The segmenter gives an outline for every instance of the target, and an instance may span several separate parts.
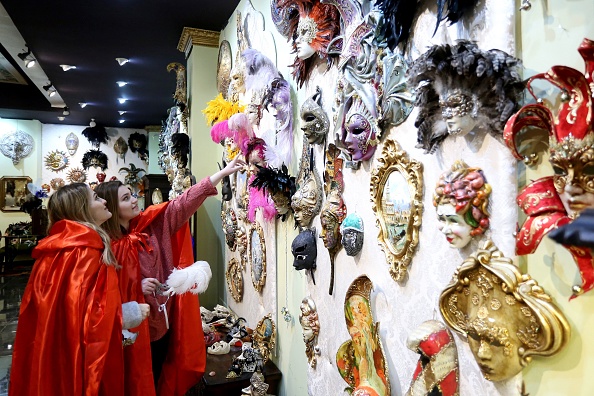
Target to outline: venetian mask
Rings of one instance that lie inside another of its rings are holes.
[[[463,216],[456,214],[455,207],[450,204],[442,204],[437,206],[437,214],[439,223],[438,228],[445,236],[447,241],[451,247],[460,249],[468,245],[472,239],[471,232],[472,228],[465,220]]]
[[[330,125],[328,117],[322,108],[320,103],[321,99],[321,90],[317,86],[316,93],[304,102],[301,108],[300,115],[302,122],[302,129],[310,144],[321,144],[328,133]]]
[[[307,229],[300,232],[296,238],[292,241],[291,251],[294,257],[294,261],[293,265],[296,270],[311,270],[316,268],[317,249],[315,231]]]
[[[269,388],[269,384],[265,383],[264,376],[258,372],[254,372],[250,380],[250,386],[246,388],[242,389],[242,395],[259,396],[269,396],[267,392],[268,388]]]
[[[125,163],[125,156],[128,150],[128,145],[124,139],[124,138],[120,136],[116,141],[114,144],[114,148],[113,146],[115,153],[119,155],[116,157],[116,161],[120,158],[124,160]]]
[[[300,307],[299,321],[302,327],[303,340],[306,345],[306,355],[311,367],[315,368],[317,361],[316,355],[320,353],[317,343],[317,338],[320,330],[320,326],[318,314],[314,301],[310,297],[305,297],[302,301]]]
[[[224,341],[218,341],[211,345],[207,350],[208,354],[217,355],[221,355],[229,353],[230,349],[230,344]]]
[[[361,99],[356,96],[353,101],[346,115],[343,127],[343,142],[353,161],[364,161],[370,159],[375,152],[377,143],[376,137],[379,135],[377,125],[377,121],[366,108]]]
[[[243,69],[244,63],[240,61],[231,69],[230,76],[230,82],[228,90],[228,97],[231,102],[238,102],[240,95],[245,93],[245,80],[244,73]]]
[[[340,231],[342,235],[342,239],[341,242],[348,256],[355,256],[361,251],[364,239],[364,234],[363,219],[359,215],[352,213],[347,216],[343,221],[340,227]]]
[[[98,172],[96,175],[97,179],[99,183],[103,183],[104,182],[106,178],[106,174],[103,172]]]
[[[222,212],[223,224],[223,231],[225,235],[225,240],[227,245],[231,251],[234,251],[236,248],[237,221],[235,213],[232,208],[228,208]]]
[[[77,136],[74,133],[70,132],[67,136],[65,141],[67,150],[71,156],[75,154],[79,145],[79,140]]]
[[[477,124],[476,116],[473,116],[472,112],[473,108],[473,99],[457,90],[454,91],[454,92],[448,95],[442,100],[439,101],[443,118],[446,124],[448,134],[455,136],[464,136],[473,130]]]
[[[518,268],[495,247],[491,241],[487,241],[477,252],[463,262],[456,272],[453,280],[442,293],[440,299],[440,310],[448,325],[456,331],[466,336],[471,350],[485,379],[493,381],[501,381],[511,378],[520,372],[530,361],[532,355],[550,356],[558,352],[566,343],[570,333],[569,325],[566,319],[550,298],[529,275],[520,273]]]
[[[307,228],[310,224],[312,220],[319,212],[322,205],[322,188],[316,172],[312,171],[305,177],[303,182],[291,199],[291,206],[294,212],[295,219],[301,228]]]
[[[232,160],[238,155],[240,151],[233,137],[226,137],[224,140],[224,145],[225,149],[224,158],[226,162],[230,162]]]
[[[315,38],[318,33],[318,28],[316,23],[314,19],[310,17],[301,17],[298,24],[297,31],[297,37],[295,40],[297,51],[297,57],[302,60],[308,59],[316,53],[315,49],[310,45]]]
[[[332,189],[328,195],[327,199],[324,203],[320,218],[322,227],[321,236],[327,249],[332,250],[339,247],[341,236],[339,227],[346,214],[346,208],[342,199],[340,190],[336,189]]]

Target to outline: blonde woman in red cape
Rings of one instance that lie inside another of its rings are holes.
[[[121,301],[145,300],[151,307],[148,323],[143,322],[140,327],[130,330],[138,334],[135,343],[124,348],[126,395],[168,395],[184,395],[188,389],[200,381],[204,372],[206,360],[206,349],[202,331],[199,301],[197,295],[190,293],[168,296],[163,294],[162,287],[174,269],[187,268],[194,263],[192,243],[188,223],[189,218],[196,212],[206,198],[217,194],[216,185],[225,177],[234,173],[245,164],[236,158],[220,171],[204,179],[173,200],[157,205],[151,205],[142,213],[138,207],[137,199],[133,197],[128,187],[117,181],[99,184],[96,189],[97,194],[107,200],[107,206],[114,213],[114,217],[102,226],[112,238],[112,249],[122,268],[119,272]],[[205,270],[210,275],[210,267]]]
[[[98,226],[111,217],[104,200],[100,198],[84,183],[76,183],[62,187],[51,196],[48,203],[49,235],[40,241],[32,254],[36,261],[22,298],[13,355],[9,392],[10,396],[45,395],[123,395],[122,313],[115,258],[110,248],[109,236]]]

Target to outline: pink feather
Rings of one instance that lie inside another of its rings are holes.
[[[215,123],[211,129],[211,139],[216,143],[222,142],[225,138],[233,136],[233,133],[229,129],[227,120],[226,120]]]
[[[248,218],[252,222],[256,220],[256,210],[261,207],[262,211],[263,217],[266,221],[271,221],[275,219],[277,214],[273,201],[269,198],[265,190],[260,190],[256,188],[250,187],[249,190]]]

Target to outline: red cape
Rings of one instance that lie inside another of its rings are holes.
[[[173,305],[169,316],[170,326],[170,339],[168,353],[162,369],[157,392],[159,396],[183,395],[203,377],[206,361],[206,349],[201,325],[200,308],[197,296],[190,293],[173,296]],[[150,206],[132,221],[129,234],[117,241],[112,242],[112,247],[122,268],[119,272],[122,301],[145,301],[142,293],[138,249],[151,250],[144,233],[156,217],[162,214],[169,202],[163,204]],[[126,395],[154,395],[148,321],[144,321],[138,328],[130,330],[139,333],[135,344],[124,348],[126,372]],[[176,233],[172,242],[175,268],[183,268],[194,263],[190,229],[187,224]]]
[[[73,221],[64,220],[56,223],[50,231],[50,235],[39,242],[32,255],[36,261],[22,299],[12,361],[9,395],[19,396],[34,395],[124,395],[123,382],[123,365],[121,325],[121,303],[115,267],[103,264],[100,259],[103,248],[103,244],[98,234],[89,228]]]

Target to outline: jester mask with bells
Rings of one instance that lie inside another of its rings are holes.
[[[489,219],[488,206],[491,187],[486,181],[483,171],[479,168],[470,168],[460,159],[452,165],[451,169],[441,175],[436,186],[433,202],[437,212],[440,230],[445,236],[451,248],[462,248],[468,245],[473,237],[483,234],[489,226]]]
[[[424,149],[426,153],[433,153],[449,135],[456,136],[464,136],[473,131],[483,130],[495,136],[499,136],[507,119],[516,111],[523,87],[519,73],[520,61],[500,50],[484,51],[470,41],[462,40],[454,45],[435,45],[416,60],[409,70],[409,83],[417,89],[416,105],[419,111],[415,125],[418,129],[417,136],[417,147]]]
[[[355,279],[348,288],[345,298],[344,307],[345,320],[351,339],[343,343],[339,348],[336,355],[337,367],[341,376],[349,386],[352,396],[390,396],[390,385],[387,373],[387,366],[381,341],[379,335],[379,322],[374,322],[370,301],[370,296],[373,285],[371,281],[367,276],[363,275]]]
[[[486,241],[481,248],[462,263],[455,272],[452,280],[441,294],[439,303],[441,314],[450,328],[465,337],[484,377],[491,381],[502,381],[512,378],[528,365],[533,356],[550,356],[559,352],[566,344],[570,335],[569,323],[547,293],[527,274],[522,274],[509,258],[505,257],[491,241]]]
[[[326,113],[321,106],[321,91],[319,87],[317,87],[316,92],[303,103],[300,111],[300,115],[302,122],[302,129],[310,144],[322,144],[329,131],[330,123]]]
[[[528,91],[535,97],[530,84],[536,80],[545,80],[561,89],[559,105],[556,114],[539,102],[523,106],[506,124],[504,135],[506,143],[515,157],[529,162],[538,156],[536,152],[524,149],[531,149],[534,145],[524,145],[524,140],[535,130],[539,129],[548,132],[550,159],[555,175],[536,180],[522,190],[517,199],[521,209],[529,216],[516,237],[517,254],[529,254],[535,251],[544,235],[558,226],[568,223],[587,207],[594,207],[594,136],[593,104],[594,42],[585,38],[578,49],[585,62],[585,74],[572,68],[563,66],[553,66],[548,72],[535,75],[528,81]],[[569,249],[577,263],[583,283],[573,287],[574,296],[594,288],[594,270],[591,252],[576,247],[564,245]]]

